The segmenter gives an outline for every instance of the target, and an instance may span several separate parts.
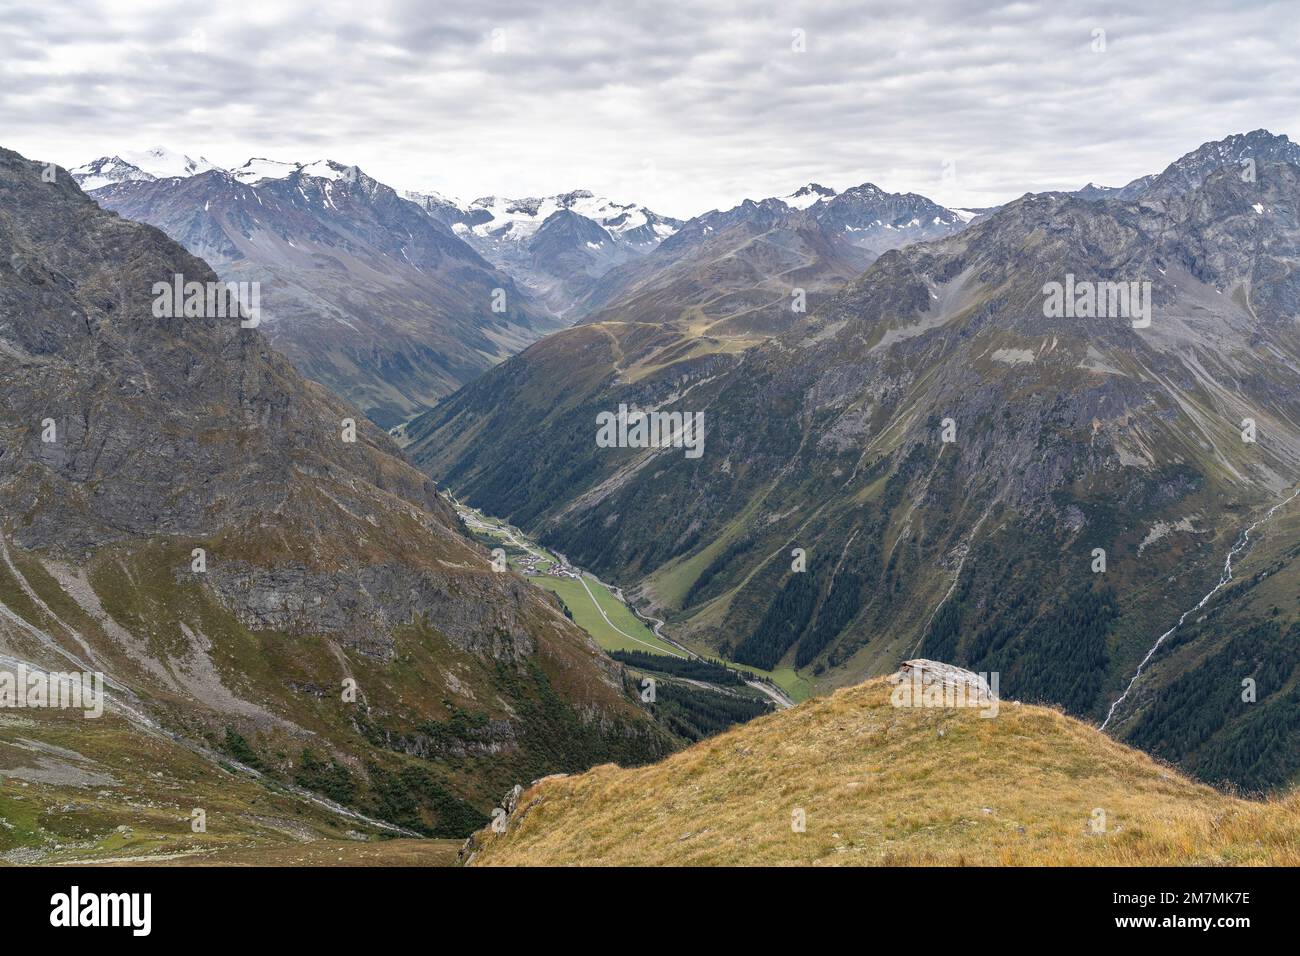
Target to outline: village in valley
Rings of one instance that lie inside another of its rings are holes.
[[[517,571],[524,576],[547,576],[559,578],[578,579],[580,575],[578,571],[568,564],[562,555],[557,555],[557,560],[553,562],[543,555],[528,552],[517,561]]]

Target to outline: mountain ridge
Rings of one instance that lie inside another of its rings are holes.
[[[1227,166],[1240,165],[1247,160],[1278,160],[1300,165],[1300,147],[1290,141],[1286,134],[1273,134],[1269,130],[1261,128],[1245,133],[1231,134],[1223,139],[1205,143],[1177,159],[1160,172],[1139,177],[1122,187],[1111,187],[1090,183],[1071,194],[1083,199],[1094,200],[1110,199],[1131,200],[1142,198],[1167,198],[1200,185],[1211,171]]]

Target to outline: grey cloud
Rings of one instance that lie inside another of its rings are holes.
[[[141,11],[128,2],[15,0],[0,15],[0,141],[23,152],[67,164],[158,142],[229,165],[255,154],[302,160],[328,156],[359,165],[396,186],[430,187],[461,195],[542,193],[583,186],[683,215],[789,190],[811,178],[839,188],[869,180],[891,189],[919,191],[951,205],[986,205],[1035,189],[1078,187],[1088,179],[1117,185],[1154,170],[1207,139],[1260,127],[1295,133],[1299,85],[1285,4],[1139,3],[1029,2],[994,5],[964,0],[925,3],[571,2],[379,0],[370,4],[261,2],[239,9],[175,0]],[[1091,52],[1094,29],[1106,30],[1106,53]],[[807,52],[791,50],[794,30],[806,31]],[[506,52],[491,52],[493,30],[504,30]],[[945,161],[956,163],[956,180],[942,179]]]

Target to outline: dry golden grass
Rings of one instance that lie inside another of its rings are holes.
[[[893,708],[883,677],[744,725],[649,766],[625,770],[608,764],[577,776],[545,779],[525,793],[504,834],[481,831],[474,865],[1109,865],[1300,864],[1300,793],[1260,803],[1234,798],[1199,783],[1053,709],[1003,703],[996,718],[981,718],[976,710]],[[806,830],[794,833],[791,821],[796,807],[805,813]]]

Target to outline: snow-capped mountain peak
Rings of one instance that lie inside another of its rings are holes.
[[[238,181],[253,186],[270,181],[282,180],[296,173],[307,177],[332,181],[356,182],[361,178],[359,167],[346,165],[332,160],[325,159],[307,163],[294,163],[255,157],[251,159],[230,174]]]
[[[155,146],[141,152],[127,152],[118,154],[128,162],[157,179],[187,177],[220,168],[201,156],[197,160],[163,146]]]
[[[465,222],[474,235],[482,239],[524,241],[530,239],[553,214],[567,211],[592,221],[617,240],[641,244],[655,244],[675,232],[679,225],[677,221],[660,216],[645,207],[630,203],[620,203],[581,189],[546,197],[530,197],[515,199],[496,196],[483,196],[462,208]]]
[[[239,168],[232,171],[232,175],[235,179],[248,185],[255,185],[263,181],[283,179],[299,169],[299,164],[283,162],[254,156]]]
[[[406,190],[401,193],[403,197],[420,205],[429,204],[436,206],[451,207],[462,211],[466,209],[466,204],[456,197],[447,196],[436,191],[424,191]]]
[[[83,189],[88,191],[115,183],[130,181],[151,181],[170,178],[184,178],[220,168],[203,157],[195,159],[162,146],[156,146],[142,151],[125,151],[114,155],[101,157],[72,170],[73,177]]]
[[[355,182],[362,176],[359,168],[353,165],[345,165],[332,160],[322,160],[303,165],[299,171],[303,176],[334,181],[342,181]]]
[[[118,156],[110,156],[97,159],[75,168],[71,172],[74,179],[86,191],[97,189],[110,184],[131,181],[151,181],[156,178]]]
[[[405,191],[402,197],[419,206],[429,216],[441,222],[493,264],[507,272],[560,315],[569,310],[600,276],[619,264],[648,253],[679,230],[683,222],[657,214],[643,205],[616,202],[584,188],[548,196],[513,198],[490,194],[467,203],[433,192]]]
[[[788,196],[778,197],[780,201],[792,208],[799,209],[806,209],[820,201],[832,199],[837,195],[834,189],[815,183],[810,183],[801,187]]]

